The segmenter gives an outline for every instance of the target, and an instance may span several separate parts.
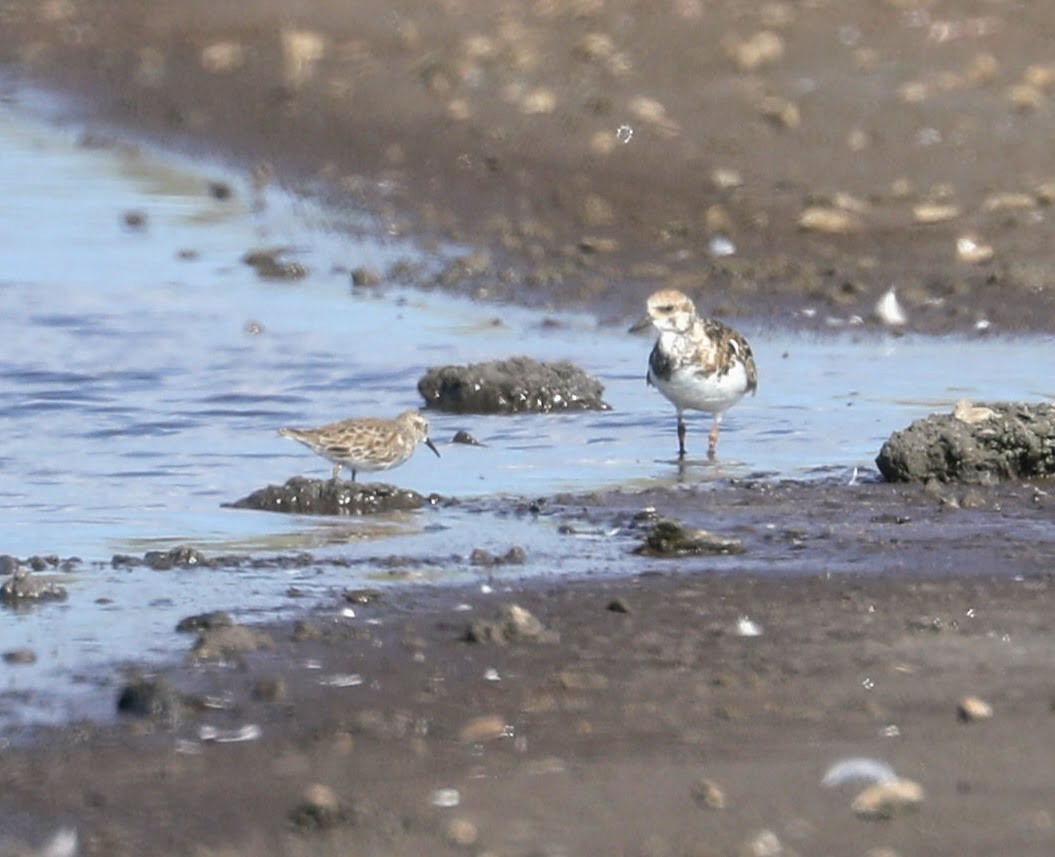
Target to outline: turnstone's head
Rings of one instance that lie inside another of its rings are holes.
[[[665,289],[654,293],[647,299],[647,310],[650,321],[656,329],[662,332],[684,333],[689,331],[696,320],[696,309],[691,299],[679,290]]]

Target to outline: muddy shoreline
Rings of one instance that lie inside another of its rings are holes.
[[[44,730],[0,759],[0,853],[71,853],[38,849],[58,831],[76,831],[76,854],[219,854],[736,855],[836,853],[866,855],[1051,854],[1055,847],[1051,641],[1052,502],[1045,481],[984,486],[757,482],[546,500],[567,525],[568,551],[590,551],[575,529],[601,526],[634,545],[643,508],[742,542],[742,555],[643,559],[636,577],[524,578],[497,568],[483,588],[388,591],[377,603],[343,599],[296,625],[261,627],[269,645],[188,664],[181,649],[159,673],[181,700],[176,717],[124,715],[115,722]],[[648,11],[629,2],[357,4],[353,21],[345,4],[265,2],[230,9],[214,4],[12,2],[1,7],[0,58],[16,80],[74,94],[84,111],[70,120],[230,159],[247,175],[265,163],[278,182],[371,210],[380,232],[462,242],[471,252],[429,286],[558,310],[585,309],[622,324],[658,283],[685,289],[713,314],[812,329],[874,324],[873,306],[894,283],[915,332],[1049,333],[1054,315],[1048,233],[1052,82],[1045,12],[1027,3],[831,3],[707,4],[679,0]],[[924,787],[923,804],[878,822],[856,818],[849,804],[863,785],[820,786],[830,764],[854,756],[875,757]],[[535,616],[542,635],[470,644],[466,625],[513,604]],[[966,721],[956,707],[968,695],[992,704],[993,717]]]
[[[1055,129],[1049,94],[1055,85],[1043,11],[1024,3],[960,3],[947,10],[910,2],[771,3],[755,8],[675,0],[648,14],[630,2],[539,2],[520,9],[471,0],[430,4],[365,2],[350,15],[340,4],[299,5],[263,0],[227,12],[197,1],[188,5],[112,0],[100,4],[11,2],[6,5],[0,57],[17,77],[75,93],[84,107],[76,121],[105,121],[170,147],[229,158],[251,178],[263,164],[277,181],[371,210],[381,231],[457,241],[470,250],[437,284],[478,298],[562,309],[587,308],[609,321],[637,316],[642,298],[662,283],[688,292],[708,313],[818,329],[872,323],[876,302],[893,284],[908,315],[908,329],[930,332],[1049,332],[1055,307],[1046,226],[1055,183],[1045,142]]]
[[[1055,733],[1049,668],[1053,538],[1045,483],[983,486],[745,482],[720,486],[553,498],[537,508],[563,524],[569,551],[587,551],[599,530],[634,552],[657,519],[673,518],[740,543],[742,554],[642,558],[632,576],[538,574],[522,579],[516,566],[485,569],[474,586],[387,588],[341,592],[297,621],[202,631],[172,652],[172,663],[129,672],[162,690],[108,724],[82,723],[21,736],[2,761],[8,849],[76,829],[82,853],[379,854],[483,854],[596,853],[741,855],[777,841],[785,853],[983,854],[1008,849],[1039,856],[1052,848],[1048,748]],[[821,786],[832,764],[860,757],[887,765],[925,789],[923,805],[878,822],[857,818],[850,803],[868,782]],[[992,718],[965,723],[958,707],[972,697],[993,708]],[[526,618],[509,631],[510,608]]]

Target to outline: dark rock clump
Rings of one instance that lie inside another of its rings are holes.
[[[66,600],[68,594],[66,588],[53,580],[35,576],[25,569],[18,569],[5,580],[0,586],[0,600],[8,604],[18,604],[22,603],[49,600]]]
[[[475,643],[505,645],[523,642],[559,643],[560,639],[559,633],[546,628],[540,620],[527,610],[515,604],[501,606],[496,616],[492,619],[478,618],[469,623],[466,630],[466,641]]]
[[[230,613],[223,611],[212,611],[205,613],[192,615],[184,618],[177,623],[175,630],[180,633],[200,632],[234,625],[234,620]]]
[[[742,543],[737,539],[721,536],[702,529],[690,529],[673,520],[660,520],[648,531],[642,544],[633,553],[656,557],[680,557],[693,555],[726,554],[736,554],[743,553]]]
[[[119,692],[116,706],[119,713],[144,718],[173,726],[180,721],[186,708],[183,696],[177,691],[163,678],[149,678],[141,676],[133,676]]]
[[[501,414],[579,410],[610,410],[610,406],[603,401],[603,385],[569,362],[542,363],[526,356],[463,366],[451,365],[431,369],[418,381],[418,390],[430,408],[452,413]]]
[[[876,460],[880,472],[890,482],[930,481],[982,484],[1005,480],[1055,475],[1055,406],[1044,404],[1005,403],[976,405],[960,402],[952,414],[934,414],[914,422],[908,428],[894,433],[884,444]]]
[[[299,514],[338,515],[359,515],[419,509],[438,500],[435,496],[426,497],[412,490],[400,488],[386,483],[359,483],[331,479],[327,480],[293,477],[283,485],[270,485],[232,503],[230,507]]]

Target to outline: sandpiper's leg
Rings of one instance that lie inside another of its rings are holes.
[[[356,480],[356,471],[353,469],[351,469],[351,481],[354,483]]]
[[[713,460],[716,456],[716,452],[722,418],[720,413],[715,415],[714,421],[709,435],[708,454],[708,459]]]
[[[686,456],[685,437],[687,431],[683,416],[679,411],[678,415],[677,430],[679,445],[679,458],[683,458]]]

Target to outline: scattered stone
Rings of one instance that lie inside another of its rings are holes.
[[[993,413],[976,422],[968,422],[952,414],[934,414],[914,422],[906,429],[893,433],[883,446],[876,460],[879,470],[888,481],[950,482],[985,483],[1003,479],[1020,479],[1055,474],[1055,404],[998,403],[985,407]]]
[[[763,30],[744,40],[731,37],[724,40],[724,44],[727,55],[732,59],[739,71],[744,72],[754,71],[766,65],[778,62],[784,55],[784,42],[781,36],[771,31]]]
[[[513,546],[502,556],[496,556],[488,551],[480,548],[474,549],[470,555],[470,564],[474,566],[487,567],[493,567],[503,565],[522,565],[526,559],[526,552],[522,546]]]
[[[794,130],[800,127],[802,123],[801,111],[797,104],[790,100],[775,96],[766,96],[759,101],[758,109],[761,116],[778,127],[787,130]]]
[[[166,551],[150,551],[144,554],[143,560],[146,565],[155,570],[169,570],[176,567],[183,568],[203,566],[209,565],[207,559],[203,553],[190,546],[179,546]]]
[[[983,211],[993,213],[1016,211],[1028,211],[1037,207],[1038,201],[1034,194],[1023,192],[1012,192],[1008,191],[990,194],[983,201],[981,207]]]
[[[901,778],[887,782],[877,783],[865,789],[852,801],[851,808],[857,817],[870,820],[885,820],[908,812],[917,810],[924,800],[924,791],[921,785],[911,780]]]
[[[505,718],[499,715],[482,715],[473,718],[465,723],[459,732],[459,740],[463,743],[475,744],[497,740],[507,735],[508,730]]]
[[[35,663],[37,659],[36,653],[33,650],[25,648],[20,648],[4,652],[2,656],[5,663],[16,665],[27,665]]]
[[[744,179],[742,173],[736,169],[719,167],[714,169],[711,173],[710,180],[715,187],[720,190],[727,190],[740,187],[744,185]]]
[[[725,792],[714,781],[707,779],[700,779],[692,785],[692,795],[695,801],[700,805],[707,808],[717,810],[725,810],[727,803]]]
[[[1043,107],[1046,101],[1046,97],[1043,91],[1037,87],[1029,84],[1017,84],[1008,88],[1006,92],[1008,101],[1014,110],[1021,112],[1033,112]]]
[[[299,620],[294,623],[293,630],[291,634],[291,639],[295,642],[304,642],[323,639],[324,633],[320,627],[312,623],[303,620]]]
[[[431,369],[418,381],[418,389],[428,406],[445,412],[486,414],[578,410],[610,410],[610,406],[602,400],[603,385],[569,362],[543,363],[528,357],[516,357],[510,359],[463,366],[450,365]]]
[[[758,832],[743,844],[739,851],[740,857],[779,857],[783,852],[783,846],[778,836],[771,830],[765,829]]]
[[[220,180],[209,181],[207,186],[207,190],[210,197],[219,201],[225,201],[229,200],[235,195],[232,186],[228,182]]]
[[[958,702],[956,711],[958,720],[964,723],[968,723],[991,719],[994,713],[991,704],[976,696],[966,696]]]
[[[177,622],[175,630],[180,633],[191,632],[198,632],[223,627],[229,627],[235,623],[231,614],[224,611],[213,611],[186,617]]]
[[[350,603],[363,605],[376,603],[382,599],[382,592],[376,589],[360,588],[359,589],[345,590],[343,594],[344,600]]]
[[[122,218],[124,226],[128,229],[134,231],[140,231],[146,229],[148,218],[146,212],[139,210],[131,210],[124,213]]]
[[[348,809],[343,805],[332,788],[321,784],[313,784],[306,789],[300,802],[290,813],[290,820],[295,829],[302,832],[322,830],[346,823],[350,820]]]
[[[758,624],[745,615],[741,615],[738,619],[734,628],[734,632],[737,636],[744,637],[756,637],[764,635],[764,629]]]
[[[426,497],[410,489],[403,489],[387,483],[364,483],[330,479],[324,480],[293,476],[283,485],[270,485],[230,504],[231,508],[245,508],[294,514],[341,515],[363,515],[394,511],[416,510],[439,500],[435,495]]]
[[[150,719],[172,725],[179,721],[186,707],[182,695],[173,689],[164,678],[151,679],[141,676],[133,676],[119,692],[116,705],[118,712],[138,717]]]
[[[380,274],[372,269],[364,267],[358,267],[352,270],[351,275],[353,286],[358,287],[373,287],[379,285],[382,281]]]
[[[460,804],[460,792],[455,788],[438,788],[433,791],[430,796],[430,803],[437,808],[452,808]]]
[[[40,578],[33,575],[30,571],[23,569],[17,569],[0,587],[0,601],[9,604],[14,604],[31,601],[56,600],[66,600],[68,596],[67,588],[49,578]]]
[[[956,242],[956,252],[959,260],[969,264],[985,264],[992,260],[995,254],[994,247],[972,235],[959,236]]]
[[[638,95],[631,99],[628,105],[628,111],[635,118],[648,125],[662,136],[667,137],[673,137],[680,133],[681,128],[679,124],[668,116],[664,105],[656,99],[642,95]]]
[[[4,555],[0,556],[0,575],[7,575],[14,574],[18,569],[20,564],[18,559],[10,555]]]
[[[532,613],[517,605],[502,605],[496,618],[491,620],[476,619],[471,622],[467,630],[466,639],[470,642],[504,645],[521,642],[533,642],[552,643],[559,642],[559,634],[546,628]]]
[[[297,262],[283,261],[280,256],[288,252],[291,248],[281,247],[254,250],[247,252],[242,258],[242,262],[255,270],[259,278],[267,280],[300,280],[307,276],[309,272],[305,265]]]
[[[455,444],[458,444],[474,446],[486,446],[468,432],[463,430],[459,430],[454,435],[451,442]]]
[[[221,41],[209,44],[202,48],[200,55],[200,64],[203,69],[214,74],[227,74],[239,70],[245,63],[245,51],[242,44],[236,41]]]
[[[192,650],[193,657],[198,660],[229,660],[237,656],[259,650],[273,648],[273,641],[269,635],[242,624],[205,630],[199,636]]]
[[[958,218],[961,212],[959,207],[953,204],[931,203],[927,202],[918,204],[913,208],[913,218],[915,222],[922,224],[933,224],[945,222]]]
[[[860,217],[853,212],[833,207],[812,206],[806,209],[799,215],[798,224],[800,229],[826,234],[847,234],[859,231],[863,227]]]
[[[288,698],[288,685],[282,677],[262,678],[254,683],[251,693],[254,700],[269,703],[282,702]]]
[[[621,597],[616,597],[607,604],[606,609],[611,612],[624,614],[628,614],[632,612],[632,608],[627,600]]]
[[[647,534],[642,545],[634,549],[635,554],[657,557],[676,557],[713,554],[726,555],[743,553],[742,542],[737,539],[720,536],[703,529],[687,529],[674,520],[659,520]]]
[[[446,829],[446,839],[453,845],[466,848],[475,845],[479,837],[479,832],[477,826],[467,818],[460,817],[449,820]]]

